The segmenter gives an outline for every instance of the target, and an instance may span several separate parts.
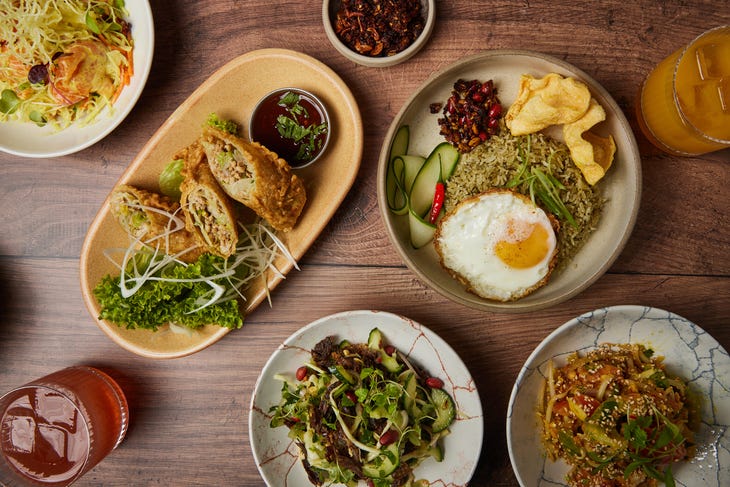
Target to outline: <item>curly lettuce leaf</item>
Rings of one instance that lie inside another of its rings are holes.
[[[191,282],[173,282],[172,279],[193,279],[216,274],[225,261],[221,258],[210,254],[203,254],[195,263],[187,265],[176,264],[165,267],[159,275],[172,280],[147,280],[138,291],[128,298],[121,297],[120,277],[105,276],[93,291],[101,307],[99,318],[130,329],[137,328],[156,330],[162,325],[173,323],[195,329],[201,326],[211,324],[233,329],[242,327],[243,321],[238,302],[234,299],[217,303],[198,310],[201,301],[205,301],[211,292],[211,288],[205,281]],[[217,283],[225,286],[228,283],[220,279]]]

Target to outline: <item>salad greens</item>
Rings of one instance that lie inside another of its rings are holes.
[[[445,456],[441,440],[446,436],[455,417],[455,407],[451,396],[442,389],[443,380],[426,375],[393,347],[384,343],[380,329],[373,328],[366,343],[353,344],[346,340],[338,342],[333,336],[327,337],[314,347],[311,360],[298,369],[294,379],[280,373],[277,378],[283,381],[281,402],[272,408],[271,427],[286,426],[301,450],[304,467],[311,482],[317,485],[341,483],[352,487],[361,479],[376,487],[395,486],[429,486],[426,480],[415,480],[414,469],[425,459],[431,457],[438,462]]]
[[[124,298],[120,284],[121,276],[113,277],[107,274],[94,289],[94,293],[101,307],[100,318],[130,328],[142,328],[155,330],[160,326],[167,323],[174,323],[192,328],[213,323],[229,328],[240,328],[243,324],[237,300],[230,300],[216,303],[200,309],[201,302],[205,302],[214,291],[208,282],[216,283],[225,282],[226,278],[203,280],[203,276],[220,275],[225,265],[224,259],[210,254],[203,254],[194,264],[185,265],[171,261],[155,272],[152,277],[132,295]],[[155,259],[153,252],[148,254],[138,254],[138,260],[147,260],[146,265],[152,264]]]
[[[121,270],[117,277],[106,275],[93,290],[100,307],[100,318],[127,328],[141,328],[155,330],[165,324],[186,329],[193,329],[210,324],[231,328],[240,328],[244,322],[238,301],[245,300],[243,292],[253,280],[262,278],[266,271],[281,274],[274,264],[275,257],[282,255],[298,269],[296,262],[283,243],[263,221],[240,226],[241,232],[235,254],[227,259],[207,253],[202,254],[195,263],[187,264],[162,249],[132,238],[119,264],[111,255],[113,250],[106,252],[107,257]],[[167,238],[175,236],[173,229]]]
[[[233,135],[238,135],[240,127],[237,123],[233,121],[220,118],[215,112],[209,114],[208,118],[206,121],[207,125],[225,132],[229,133]]]

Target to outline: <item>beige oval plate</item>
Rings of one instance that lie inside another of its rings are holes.
[[[476,309],[500,312],[526,312],[546,308],[568,300],[589,286],[605,273],[623,249],[631,233],[639,210],[641,191],[641,159],[630,125],[616,102],[606,90],[586,73],[560,59],[532,51],[496,50],[467,57],[431,76],[406,102],[391,124],[380,153],[377,186],[379,208],[392,243],[408,267],[437,292],[454,301]],[[484,299],[469,292],[442,268],[432,243],[420,249],[414,249],[410,243],[407,217],[396,215],[388,210],[385,186],[388,155],[392,139],[400,125],[410,125],[409,153],[427,155],[444,138],[440,135],[437,120],[441,115],[430,113],[429,104],[436,102],[446,102],[457,79],[493,80],[505,110],[513,103],[518,93],[520,76],[527,73],[540,78],[551,72],[577,78],[587,84],[593,96],[606,109],[607,119],[596,127],[596,132],[604,136],[609,133],[614,137],[617,149],[613,164],[599,184],[606,201],[598,226],[571,262],[560,272],[552,276],[547,284],[532,294],[515,301],[505,303]]]
[[[158,192],[158,176],[175,152],[191,143],[200,135],[203,124],[210,113],[215,111],[220,117],[234,120],[242,125],[242,133],[246,133],[249,116],[259,99],[274,89],[284,87],[298,87],[316,94],[328,107],[331,124],[331,138],[324,156],[314,164],[294,172],[304,180],[307,192],[307,203],[297,225],[282,238],[296,260],[301,258],[332,217],[354,182],[362,158],[363,130],[359,108],[350,90],[338,75],[318,60],[294,51],[279,49],[264,49],[247,53],[233,60],[218,70],[178,107],[146,144],[121,177],[117,184],[130,184]],[[118,275],[118,270],[104,255],[105,250],[128,246],[128,237],[109,212],[108,197],[90,226],[82,248],[80,263],[81,288],[86,305],[102,330],[114,341],[125,349],[149,358],[172,358],[185,356],[204,349],[226,335],[231,330],[217,326],[206,326],[189,334],[174,333],[165,326],[156,331],[129,329],[98,319],[100,309],[92,290],[106,274]],[[245,313],[252,312],[267,296],[262,279],[260,284],[251,286],[246,292]],[[294,266],[283,257],[274,262],[284,276]],[[267,278],[268,290],[273,290],[284,277],[272,273]]]

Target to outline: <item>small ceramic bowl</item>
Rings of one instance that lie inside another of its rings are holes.
[[[395,65],[407,60],[421,50],[428,40],[434,28],[436,11],[435,0],[421,0],[424,23],[424,29],[409,47],[395,55],[383,57],[376,57],[363,55],[353,50],[340,40],[334,30],[334,23],[337,11],[341,8],[341,0],[324,0],[322,11],[324,28],[327,36],[335,48],[345,57],[359,64],[370,67],[386,67]]]
[[[259,100],[252,111],[248,127],[249,140],[258,142],[277,154],[289,163],[292,168],[297,169],[309,166],[319,159],[326,151],[330,139],[331,127],[329,116],[326,106],[317,96],[310,92],[302,89],[290,87],[285,87],[271,91]],[[280,130],[298,130],[305,126],[310,127],[320,126],[324,124],[327,128],[319,135],[305,136],[301,142],[294,142],[292,138],[282,137]],[[302,122],[293,128],[282,125],[277,117],[283,116],[292,121]],[[302,153],[302,145],[306,149],[308,142],[312,144],[308,152]],[[298,110],[291,109],[296,105]]]

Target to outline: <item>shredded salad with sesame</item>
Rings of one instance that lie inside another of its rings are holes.
[[[0,122],[10,121],[33,122],[40,126],[49,125],[61,130],[73,123],[87,124],[95,120],[105,107],[111,107],[125,86],[129,84],[133,71],[131,25],[125,20],[128,14],[123,0],[7,0],[0,3]]]
[[[577,352],[569,356],[565,366],[557,368],[550,362],[539,408],[542,425],[542,439],[550,459],[564,459],[571,467],[566,479],[570,486],[655,486],[662,481],[667,487],[675,486],[672,465],[691,457],[693,452],[693,427],[696,409],[688,396],[686,383],[666,371],[662,357],[655,356],[653,350],[640,344],[604,344],[582,356]]]
[[[281,402],[272,408],[271,427],[285,426],[289,428],[289,436],[299,446],[302,462],[310,481],[315,485],[343,484],[354,487],[361,479],[371,487],[428,487],[429,481],[415,479],[414,470],[427,457],[439,462],[445,457],[442,442],[455,418],[455,405],[450,395],[443,389],[444,383],[440,378],[429,376],[395,348],[385,342],[379,328],[372,328],[367,343],[353,343],[330,336],[317,343],[311,352],[312,359],[298,369],[294,377],[278,373],[276,378],[283,381]]]

